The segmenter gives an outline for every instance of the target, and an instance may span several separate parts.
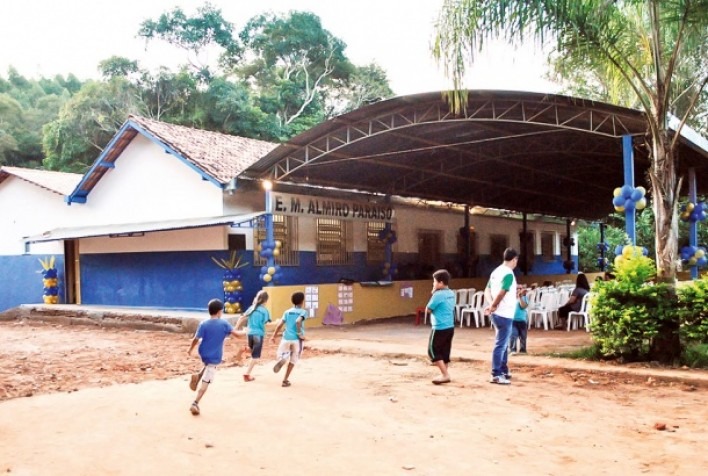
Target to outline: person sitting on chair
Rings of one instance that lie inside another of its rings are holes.
[[[579,273],[576,279],[576,286],[572,292],[567,302],[558,309],[559,323],[556,327],[556,329],[562,329],[566,327],[568,315],[572,311],[576,312],[580,311],[583,297],[589,292],[590,288],[587,278],[585,274]]]

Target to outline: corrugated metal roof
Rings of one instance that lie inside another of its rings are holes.
[[[41,234],[22,238],[25,243],[33,243],[106,236],[129,236],[133,234],[185,229],[227,225],[242,224],[253,220],[265,214],[265,212],[255,212],[249,214],[194,218],[153,222],[122,224],[114,224],[80,227],[59,228],[52,230],[46,231]]]
[[[81,179],[82,175],[73,173],[59,172],[25,168],[6,166],[0,167],[0,182],[4,181],[8,176],[13,176],[58,194],[66,196],[72,192]]]

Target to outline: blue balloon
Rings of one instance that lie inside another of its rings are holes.
[[[698,259],[697,260],[696,265],[700,267],[704,267],[708,262],[708,261],[705,256]]]
[[[615,249],[615,255],[619,256],[622,255],[622,250],[623,252],[624,245],[617,245]]]
[[[635,208],[635,202],[630,199],[632,198],[625,200],[624,207],[625,207],[625,211],[633,211]]]
[[[621,196],[625,198],[626,199],[630,199],[634,190],[634,188],[630,185],[626,184],[622,186],[621,191]]]
[[[266,266],[262,266],[264,267],[261,267],[260,271],[262,275],[267,273],[268,269],[268,267]]]
[[[636,202],[637,201],[639,201],[644,195],[641,190],[637,189],[634,189],[631,195],[631,199]]]
[[[615,207],[618,207],[623,206],[625,200],[624,199],[622,196],[616,196],[615,198],[614,196],[612,202]]]

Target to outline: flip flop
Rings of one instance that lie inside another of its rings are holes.
[[[247,375],[243,375],[243,378],[245,382],[250,382],[255,380],[255,377],[253,377],[249,375],[245,374]]]
[[[282,382],[282,387],[287,387],[291,386],[291,383],[287,380],[286,380]]]
[[[437,378],[432,380],[432,383],[436,385],[439,385],[452,382],[450,378]]]

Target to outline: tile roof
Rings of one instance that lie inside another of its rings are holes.
[[[128,119],[147,131],[173,149],[197,167],[223,184],[227,183],[276,147],[278,144],[259,140],[235,136],[157,121],[138,116],[131,115]]]
[[[0,168],[0,183],[9,176],[13,176],[21,179],[48,190],[61,195],[70,195],[82,178],[81,174],[41,170],[16,167],[4,166]]]

